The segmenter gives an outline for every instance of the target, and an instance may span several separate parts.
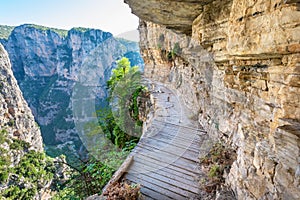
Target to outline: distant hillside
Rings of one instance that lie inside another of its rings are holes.
[[[15,26],[0,25],[0,39],[7,39],[15,27]]]
[[[121,38],[132,41],[138,42],[139,40],[139,34],[138,30],[131,30],[133,31],[128,31],[120,34],[115,37],[120,38]]]
[[[50,30],[51,31],[55,32],[61,36],[64,37],[66,37],[68,33],[68,30],[53,28],[48,27],[40,25],[30,24],[25,24],[29,27],[32,27],[39,30],[46,31]]]
[[[50,28],[38,25],[26,24],[14,28],[10,33],[11,37],[8,37],[8,28],[1,28],[0,34],[6,35],[5,39],[0,39],[0,41],[5,47],[9,54],[14,74],[17,79],[24,96],[30,107],[41,129],[47,152],[51,155],[56,156],[62,152],[66,153],[84,149],[75,127],[72,104],[72,97],[76,96],[76,92],[75,85],[84,79],[84,83],[91,81],[98,86],[90,92],[97,98],[98,105],[105,101],[107,95],[106,82],[109,78],[112,70],[116,65],[116,61],[124,56],[128,57],[133,65],[138,65],[143,69],[143,61],[139,53],[138,43],[122,39],[115,39],[111,33],[95,29],[78,28],[74,28],[68,31],[59,29]],[[87,92],[86,99],[92,98]]]

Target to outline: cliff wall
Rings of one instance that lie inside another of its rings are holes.
[[[31,144],[31,148],[38,151],[43,151],[43,144],[41,134],[39,129],[35,122],[34,118],[27,104],[22,95],[22,93],[13,74],[7,52],[4,49],[2,45],[0,45],[0,93],[1,109],[0,122],[1,130],[6,130],[9,138],[17,138],[25,141]]]
[[[55,29],[36,25],[26,24],[14,28],[6,39],[0,39],[1,42],[7,50],[12,64],[12,69],[25,98],[29,105],[40,127],[46,147],[47,153],[54,157],[63,153],[68,152],[78,153],[79,149],[84,150],[75,127],[73,114],[72,99],[76,95],[75,86],[77,82],[83,82],[95,85],[92,92],[92,96],[96,96],[97,100],[94,99],[94,104],[104,104],[107,95],[106,82],[109,78],[111,74],[111,70],[117,65],[115,61],[126,55],[133,64],[143,67],[143,61],[139,53],[138,43],[116,38],[110,33],[95,29],[75,28],[68,31]],[[87,93],[85,98],[89,98]]]
[[[47,190],[51,182],[51,177],[45,177],[50,173],[43,168],[47,161],[46,160],[43,153],[43,143],[40,131],[28,106],[22,95],[22,93],[13,74],[7,52],[6,52],[0,43],[0,100],[1,104],[0,115],[0,197],[3,198],[7,197],[18,198],[26,197],[32,199],[48,199]],[[38,173],[38,180],[35,178]]]
[[[194,110],[192,117],[196,117],[212,138],[225,141],[236,149],[237,159],[233,164],[226,181],[234,191],[238,199],[300,199],[300,65],[300,22],[299,1],[295,0],[290,1],[274,0],[269,1],[257,0],[253,1],[239,0],[192,1],[186,0],[160,1],[154,0],[148,1],[124,0],[141,19],[140,28],[140,45],[142,54],[145,61],[145,76],[153,80],[161,81],[177,90],[186,105]]]

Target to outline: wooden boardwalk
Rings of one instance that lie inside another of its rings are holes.
[[[161,200],[174,199],[178,200],[191,199],[199,199],[199,188],[198,184],[199,174],[199,168],[198,164],[200,147],[202,141],[201,137],[204,133],[204,131],[195,126],[192,121],[187,116],[186,112],[181,106],[181,102],[171,90],[160,85],[156,85],[151,89],[154,89],[155,107],[156,105],[154,116],[150,124],[147,125],[147,129],[136,147],[131,154],[134,158],[132,163],[125,174],[125,179],[141,185],[141,192],[144,199],[154,199]]]

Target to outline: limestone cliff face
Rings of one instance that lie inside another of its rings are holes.
[[[13,74],[7,52],[6,52],[0,43],[0,100],[1,104],[0,115],[0,161],[1,159],[0,168],[0,197],[5,198],[7,194],[5,193],[14,187],[22,188],[24,192],[28,190],[32,190],[31,195],[32,199],[44,199],[45,191],[49,186],[49,181],[44,181],[44,177],[39,177],[39,191],[33,190],[31,186],[38,183],[32,183],[24,179],[20,173],[16,171],[19,166],[21,161],[30,153],[27,152],[36,152],[36,154],[42,153],[43,149],[43,144],[40,131],[29,108],[22,95],[22,93]],[[41,158],[38,162],[45,162]],[[12,194],[17,191],[11,191]]]
[[[104,31],[94,29],[74,28],[68,31],[26,24],[14,28],[8,38],[1,41],[7,50],[9,54],[13,70],[25,98],[33,112],[40,126],[47,149],[50,154],[56,155],[57,151],[52,149],[52,145],[65,144],[61,148],[68,152],[69,148],[73,149],[74,142],[77,150],[80,148],[81,144],[74,124],[71,98],[75,95],[73,90],[76,82],[86,78],[85,82],[93,81],[97,87],[93,92],[98,98],[97,103],[106,98],[106,82],[111,75],[111,71],[116,65],[115,61],[119,59],[123,56],[128,56],[134,65],[138,65],[143,66],[143,61],[139,53],[138,43],[114,38],[112,34]]]
[[[41,134],[39,129],[35,122],[34,118],[29,108],[22,95],[22,93],[13,74],[7,52],[4,49],[2,45],[0,45],[0,99],[1,103],[0,116],[0,122],[1,130],[6,130],[9,138],[17,138],[27,142],[31,145],[31,149],[39,151],[43,151],[43,144]]]
[[[299,1],[285,1],[277,0],[267,1],[259,0],[255,1],[241,0],[189,1],[147,1],[125,0],[132,8],[133,12],[141,18],[140,28],[141,39],[140,46],[145,62],[145,76],[154,80],[159,80],[178,90],[186,105],[194,110],[193,115],[198,117],[200,123],[209,133],[211,137],[218,139],[222,138],[234,147],[237,152],[237,159],[234,163],[227,178],[227,182],[234,191],[238,199],[300,199],[300,193],[300,64],[300,22]],[[179,20],[182,24],[175,22]]]

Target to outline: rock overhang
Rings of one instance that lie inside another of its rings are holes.
[[[132,10],[132,13],[138,16],[140,19],[153,22],[157,24],[163,25],[170,29],[189,35],[191,35],[192,31],[192,24],[195,18],[200,15],[203,9],[203,6],[214,1],[215,0],[149,0],[145,1],[127,0],[123,1],[128,4]]]

